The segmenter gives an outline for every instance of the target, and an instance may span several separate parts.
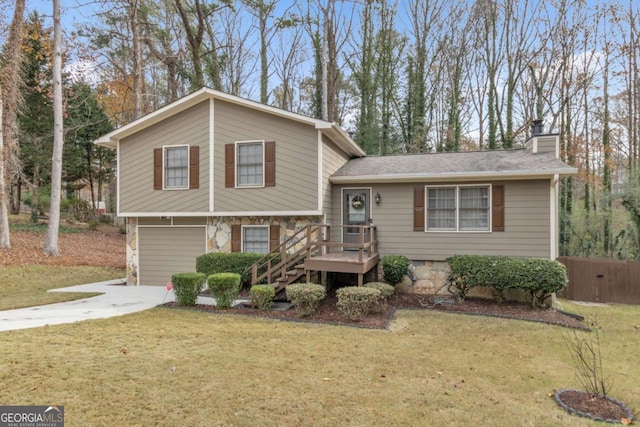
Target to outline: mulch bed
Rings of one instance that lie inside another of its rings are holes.
[[[630,425],[634,417],[632,411],[624,404],[614,399],[591,393],[575,390],[558,390],[555,394],[555,400],[559,405],[570,413],[600,421]]]
[[[212,312],[220,312],[249,315],[276,319],[351,326],[376,329],[385,329],[394,316],[396,309],[408,309],[421,310],[426,309],[464,314],[489,316],[530,321],[581,329],[588,329],[585,325],[577,319],[560,311],[549,309],[533,309],[530,304],[517,302],[506,302],[500,305],[492,300],[477,298],[468,298],[460,302],[456,301],[451,297],[439,295],[396,294],[392,298],[384,312],[369,314],[357,322],[349,320],[336,307],[337,298],[333,289],[320,304],[316,313],[302,319],[295,309],[280,311],[273,310],[263,311],[248,307],[234,308],[227,310],[218,310],[215,306],[203,304],[188,308],[174,302],[163,304],[167,307],[181,308]]]

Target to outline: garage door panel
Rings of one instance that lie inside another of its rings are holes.
[[[141,227],[138,231],[138,238],[139,264],[138,268],[139,284],[163,286],[170,280],[172,274],[179,272],[195,272],[195,261],[198,256],[206,252],[206,233],[204,227]]]

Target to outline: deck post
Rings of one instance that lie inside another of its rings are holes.
[[[309,270],[305,269],[306,275],[306,282],[309,283],[311,282],[311,270]]]
[[[360,273],[358,275],[358,286],[361,287],[363,286],[363,275],[364,274]]]
[[[364,226],[360,225],[362,226],[359,226],[359,245],[358,249],[359,255],[359,263],[363,262],[363,256],[364,236]]]
[[[324,242],[329,243],[331,242],[331,227],[330,225],[326,225],[325,227],[325,231]],[[332,246],[328,245],[326,247],[326,254],[329,254],[331,251],[331,247]]]

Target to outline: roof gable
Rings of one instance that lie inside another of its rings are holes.
[[[334,123],[321,120],[284,110],[204,87],[203,88],[115,130],[98,138],[94,143],[113,148],[117,147],[117,141],[136,133],[208,99],[218,99],[298,122],[313,126],[335,142],[340,148],[353,157],[360,157],[365,155],[364,151],[355,143],[347,133]]]

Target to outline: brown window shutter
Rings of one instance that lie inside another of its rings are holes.
[[[276,249],[280,246],[280,225],[270,225],[269,236],[269,251],[272,251]]]
[[[231,188],[235,187],[235,144],[225,144],[225,188]]]
[[[155,148],[154,151],[154,190],[163,190],[163,148]]]
[[[265,172],[265,187],[270,187],[275,186],[275,141],[265,141],[265,162],[264,166]]]
[[[237,224],[239,225],[232,225],[231,228],[231,252],[240,252],[241,250],[241,225]]]
[[[189,189],[199,189],[199,146],[190,146],[190,156],[189,179]]]
[[[414,231],[425,231],[425,187],[414,187]]]
[[[492,185],[492,231],[505,231],[504,216],[504,185]]]

